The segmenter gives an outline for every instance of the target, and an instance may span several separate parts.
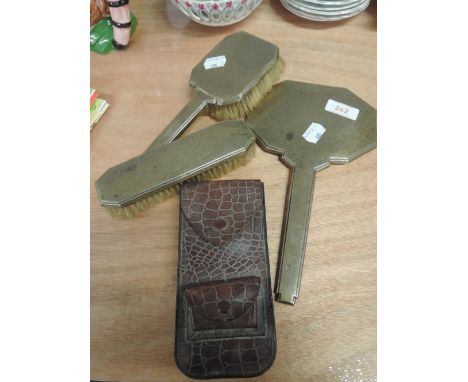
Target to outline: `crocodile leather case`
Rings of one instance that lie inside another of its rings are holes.
[[[276,340],[267,243],[263,185],[260,180],[231,180],[187,184],[182,187],[180,197],[180,227],[177,296],[175,357],[177,365],[183,373],[193,378],[250,377],[260,375],[270,367],[274,360],[276,352]]]

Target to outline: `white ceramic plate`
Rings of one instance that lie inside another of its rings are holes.
[[[311,6],[303,2],[306,0],[280,0],[282,5],[293,14],[309,20],[318,21],[335,21],[340,20],[354,16],[358,14],[367,8],[370,2],[370,0],[353,1],[351,7],[344,6],[344,8],[336,9],[337,7],[332,5],[332,10],[327,10],[327,7],[318,9]]]

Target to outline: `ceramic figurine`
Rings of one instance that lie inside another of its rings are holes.
[[[114,49],[121,50],[128,46],[131,34],[133,34],[137,24],[137,21],[134,15],[130,13],[129,5],[128,4],[129,0],[90,0],[90,18],[91,24],[95,23],[91,30],[90,39],[90,49],[98,53],[104,54]]]

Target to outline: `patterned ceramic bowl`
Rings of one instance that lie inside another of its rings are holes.
[[[240,21],[247,17],[261,2],[263,0],[170,0],[172,4],[182,11],[186,15],[193,20],[201,24],[209,26],[223,26],[232,24]]]

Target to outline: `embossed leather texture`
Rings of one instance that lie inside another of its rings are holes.
[[[273,363],[276,352],[276,339],[267,243],[263,185],[260,180],[230,180],[187,184],[182,187],[180,197],[180,226],[176,324],[175,358],[179,369],[190,377],[200,379],[231,377],[252,377],[264,373]]]

